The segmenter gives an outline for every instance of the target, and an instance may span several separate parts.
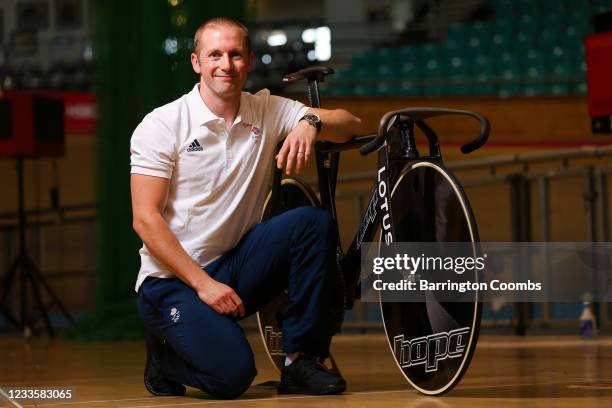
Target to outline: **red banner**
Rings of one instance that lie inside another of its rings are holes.
[[[588,91],[589,112],[591,117],[604,116],[612,115],[612,78],[610,74],[612,65],[612,32],[608,32],[591,35],[587,37],[585,42],[586,48],[587,75]]]

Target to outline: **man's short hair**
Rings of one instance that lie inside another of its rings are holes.
[[[207,20],[202,23],[196,31],[194,36],[193,49],[194,53],[199,56],[199,50],[201,33],[207,28],[223,25],[234,27],[242,30],[248,54],[252,53],[251,52],[251,43],[248,29],[241,23],[236,20],[226,17],[216,17]]]

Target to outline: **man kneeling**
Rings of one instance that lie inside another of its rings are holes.
[[[253,354],[238,320],[254,313],[288,287],[288,302],[282,321],[286,359],[278,392],[283,393],[332,394],[344,392],[346,385],[344,379],[328,371],[315,361],[328,356],[332,332],[329,312],[334,294],[330,289],[329,277],[335,266],[336,232],[329,214],[321,209],[303,207],[288,211],[265,222],[259,223],[266,195],[270,164],[274,159],[276,144],[285,139],[276,164],[288,174],[299,173],[310,158],[316,139],[345,142],[353,135],[361,133],[361,120],[346,111],[308,108],[299,102],[272,95],[266,90],[253,94],[241,91],[254,62],[248,32],[242,24],[228,18],[216,18],[203,23],[196,32],[191,62],[200,79],[191,91],[178,99],[149,113],[134,131],[131,142],[131,184],[134,228],[144,243],[140,251],[141,265],[136,285],[140,313],[148,330],[145,386],[152,394],[160,396],[184,395],[186,385],[199,388],[216,397],[236,398],[246,391],[256,375]]]

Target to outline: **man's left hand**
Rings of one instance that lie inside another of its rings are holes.
[[[294,172],[299,175],[303,167],[307,164],[310,159],[317,136],[317,129],[305,121],[301,121],[288,135],[285,139],[283,145],[278,154],[277,159],[277,168],[281,169],[285,167],[287,176]]]

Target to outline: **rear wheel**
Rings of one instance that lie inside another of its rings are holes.
[[[286,291],[257,312],[257,319],[261,337],[263,342],[268,356],[274,366],[279,372],[284,363],[283,341],[282,330],[279,324],[287,298]],[[318,198],[314,192],[304,181],[294,178],[284,178],[281,183],[280,212],[281,213],[291,209],[303,206],[308,206],[319,207],[320,203]],[[278,214],[272,214],[272,210],[271,193],[269,193],[265,203],[262,218],[262,222]]]
[[[462,302],[439,302],[427,296],[427,302],[380,302],[382,317],[387,338],[396,363],[409,383],[424,394],[435,395],[449,391],[458,383],[467,370],[476,345],[479,332],[482,309],[477,292]],[[462,187],[450,172],[438,163],[421,161],[408,164],[402,171],[391,193],[392,219],[396,242],[467,242],[472,244],[474,255],[479,238],[471,208]],[[451,341],[462,342],[462,352],[446,355],[438,349],[435,370],[423,363],[423,356],[429,351],[435,352],[436,348],[447,347]],[[479,276],[475,273],[468,278],[479,283]],[[447,340],[434,340],[443,337]],[[451,333],[454,337],[449,341]]]

